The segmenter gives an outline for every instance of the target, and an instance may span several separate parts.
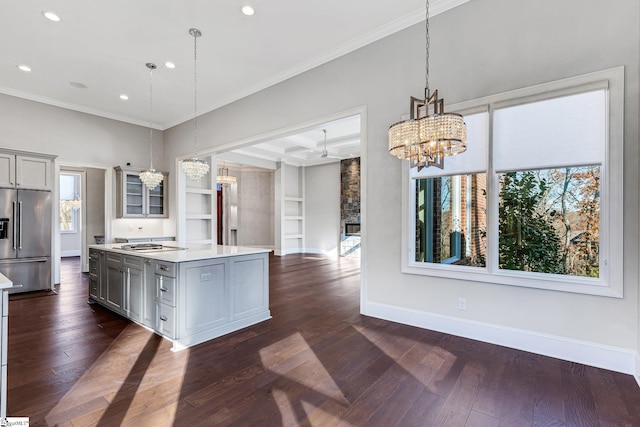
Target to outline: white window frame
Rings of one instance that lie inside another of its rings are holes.
[[[476,267],[415,262],[415,181],[410,176],[409,162],[403,162],[402,203],[402,272],[406,274],[443,277],[454,279],[568,292],[623,298],[623,158],[624,114],[624,66],[601,71],[507,92],[452,105],[447,109],[464,115],[485,111],[489,113],[488,139],[487,202],[487,267]],[[489,154],[492,144],[492,122],[494,109],[501,107],[585,92],[603,88],[607,90],[608,114],[605,161],[601,168],[601,189],[600,278],[595,278],[504,270],[498,269],[498,184],[492,160]],[[446,175],[446,160],[443,175]]]

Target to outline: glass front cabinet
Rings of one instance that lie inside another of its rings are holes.
[[[163,172],[164,176],[164,180],[153,190],[149,190],[142,182],[139,177],[141,169],[130,167],[123,167],[119,166],[115,167],[117,191],[116,202],[117,218],[164,218],[168,217],[167,201],[168,201],[167,188],[167,180],[168,174]]]

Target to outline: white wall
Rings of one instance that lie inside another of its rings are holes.
[[[309,167],[305,167],[305,252],[319,253],[337,256],[340,238],[340,162],[335,162],[328,164]]]
[[[148,128],[116,121],[1,94],[0,95],[0,147],[32,152],[51,154],[58,156],[56,160],[56,170],[61,165],[81,168],[88,167],[102,168],[106,171],[107,185],[101,192],[108,206],[114,205],[108,220],[107,228],[115,233],[126,232],[137,224],[127,224],[115,219],[114,189],[115,177],[112,167],[130,162],[133,166],[146,167],[149,161],[148,144]],[[164,148],[161,132],[154,132],[154,166],[164,169],[166,163],[162,155]],[[145,227],[149,231],[172,232],[175,228],[171,220],[152,220],[156,222]],[[57,232],[54,236],[56,251],[53,255],[54,262],[60,254],[60,237]],[[60,278],[58,265],[54,263],[53,279],[57,284]]]
[[[453,330],[460,325],[480,339],[492,340],[491,332],[512,331],[516,342],[519,337],[535,346],[542,339],[545,344],[531,350],[549,353],[566,344],[583,345],[594,354],[603,349],[621,357],[612,368],[628,370],[624,363],[638,348],[638,82],[640,23],[640,6],[637,0],[619,0],[613,5],[594,0],[542,0],[535,2],[504,0],[472,0],[431,20],[431,82],[448,104],[621,65],[625,66],[625,186],[624,299],[619,299],[462,281],[406,275],[400,272],[401,217],[401,163],[387,153],[387,127],[407,113],[409,96],[422,96],[424,83],[424,25],[420,24],[244,99],[202,116],[198,124],[202,150],[230,144],[365,105],[363,152],[363,240],[364,313],[380,315],[380,308],[386,308],[389,316],[398,319],[424,319],[435,328]],[[183,141],[191,135],[191,126],[187,123],[165,131],[166,159],[187,154]],[[457,300],[461,296],[467,299],[468,311],[456,310]],[[574,354],[560,355],[571,359]]]

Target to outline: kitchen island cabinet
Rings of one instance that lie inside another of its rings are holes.
[[[89,302],[100,304],[150,329],[172,341],[174,351],[200,343],[271,318],[269,308],[268,249],[238,247],[214,245],[198,245],[187,249],[168,246],[162,248],[136,251],[128,249],[131,245],[107,244],[90,246],[90,261],[98,267],[100,277],[90,277]]]

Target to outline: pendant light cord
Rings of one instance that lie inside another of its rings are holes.
[[[430,96],[429,83],[429,49],[430,45],[429,24],[429,0],[426,0],[426,7],[425,34],[425,51],[426,55],[425,68],[425,103],[427,102]]]
[[[152,121],[153,113],[153,71],[156,67],[153,63],[146,64],[150,71],[149,74],[149,128],[150,150],[150,170],[153,170],[153,119]]]
[[[194,157],[196,157],[197,151],[198,129],[197,104],[197,39],[200,35],[200,31],[192,29],[191,32],[194,38]]]

